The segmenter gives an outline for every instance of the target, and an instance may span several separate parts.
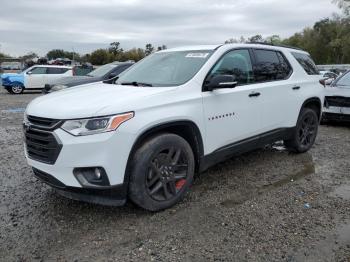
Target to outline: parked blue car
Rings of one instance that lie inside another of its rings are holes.
[[[4,86],[7,91],[11,93],[16,93],[23,89],[24,87],[24,74],[23,72],[21,73],[3,73],[1,76],[1,80],[2,86]]]

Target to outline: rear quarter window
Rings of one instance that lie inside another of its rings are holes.
[[[311,57],[307,54],[302,53],[292,52],[292,54],[294,57],[303,68],[308,75],[319,75],[319,71],[317,67]]]

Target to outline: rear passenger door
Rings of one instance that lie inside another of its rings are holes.
[[[65,76],[68,76],[68,71],[72,69],[67,68],[53,67],[49,67],[47,73],[47,80],[44,84],[43,87],[46,84],[50,84],[61,78]]]
[[[279,51],[267,49],[253,49],[254,57],[254,67],[253,65],[255,81],[261,88],[261,107],[260,109],[262,113],[261,128],[262,133],[281,128],[288,127],[290,120],[299,111],[295,102],[295,98],[293,95],[293,88],[298,86],[292,82],[287,80],[292,73],[292,68],[283,54]]]

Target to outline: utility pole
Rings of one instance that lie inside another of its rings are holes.
[[[74,47],[72,47],[73,53],[73,59],[72,59],[74,63],[75,61],[75,54]]]

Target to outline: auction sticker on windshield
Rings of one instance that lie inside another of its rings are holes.
[[[208,58],[206,57],[210,54],[208,53],[189,53],[185,56],[188,58]]]

